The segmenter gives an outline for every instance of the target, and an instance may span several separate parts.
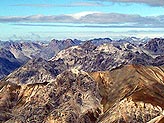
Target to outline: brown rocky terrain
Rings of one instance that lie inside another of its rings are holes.
[[[73,69],[65,70],[60,74],[51,78],[52,73],[48,73],[50,80],[47,82],[33,82],[27,81],[22,84],[13,81],[7,81],[7,78],[0,82],[0,122],[5,123],[119,123],[164,123],[164,67],[162,66],[159,67],[136,65],[127,65],[110,71],[106,71],[92,72],[88,73],[81,70]],[[9,79],[11,75],[7,77]],[[46,77],[46,72],[44,74]]]
[[[113,123],[118,122],[125,122],[136,123],[141,122],[139,123],[153,122],[153,120],[163,118],[164,95],[164,82],[164,75],[163,77],[164,68],[162,67],[150,67],[138,66],[131,65],[118,69],[117,69],[110,72],[91,73],[91,76],[100,83],[99,88],[100,94],[103,99],[102,98],[103,110],[104,114],[100,117],[98,121],[103,123],[107,123],[109,122]]]

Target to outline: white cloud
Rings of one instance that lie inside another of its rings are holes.
[[[15,6],[20,7],[18,6],[29,7],[76,7],[87,6],[85,7],[89,6],[87,7],[91,6],[89,7],[98,6],[106,6],[104,4],[95,2],[73,2],[75,3],[65,4],[15,4],[10,6]]]
[[[143,16],[131,14],[110,13],[95,12],[82,12],[73,14],[65,15],[53,15],[49,16],[41,15],[23,16],[0,16],[0,23],[13,23],[11,22],[18,23],[67,23],[86,24],[91,24],[87,27],[94,25],[92,24],[105,24],[102,26],[109,27],[111,26],[116,27],[129,27],[134,28],[132,27],[138,28],[136,27],[150,28],[148,27],[155,28],[160,28],[158,27],[164,28],[164,15],[156,16]]]
[[[104,1],[116,3],[132,3],[145,4],[152,6],[162,6],[163,8],[164,4],[164,0],[90,0],[93,1],[98,1],[103,2]]]
[[[102,12],[90,11],[84,11],[86,12],[81,12],[73,14],[69,14],[67,15],[71,16],[76,19],[79,19],[86,16],[90,14],[100,13]]]

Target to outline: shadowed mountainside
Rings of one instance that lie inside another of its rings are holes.
[[[0,78],[3,78],[4,77],[13,71],[17,68],[21,66],[21,64],[14,56],[11,52],[5,49],[1,48],[0,49]]]

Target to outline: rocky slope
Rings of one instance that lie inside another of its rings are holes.
[[[43,43],[39,42],[34,42],[28,41],[30,42],[25,42],[17,41],[19,42],[10,41],[4,42],[0,41],[0,48],[1,48],[6,51],[5,52],[4,54],[3,53],[1,49],[2,54],[1,52],[0,54],[1,55],[1,60],[0,62],[2,67],[1,68],[1,74],[0,79],[7,75],[17,68],[18,68],[22,65],[23,65],[31,59],[40,58],[40,57],[44,59],[48,59],[55,55],[56,54],[61,50],[62,50],[71,46],[77,45],[81,42],[78,40],[74,40],[69,39],[61,41],[55,40],[53,40],[48,44]],[[9,58],[2,55],[7,55],[12,57],[8,59],[10,60],[8,61],[7,61],[4,59],[2,59],[3,58]],[[11,61],[13,59],[16,61]],[[10,62],[14,62],[15,63],[10,63]],[[18,63],[19,61],[19,65]]]
[[[145,49],[149,52],[151,53],[149,54],[156,55],[163,55],[164,53],[164,39],[159,38],[155,38],[153,39],[152,39],[144,45],[144,49]]]
[[[0,47],[1,47],[10,51],[20,62],[25,63],[29,60],[33,58],[37,58],[39,57],[43,58],[47,60],[56,54],[61,50],[62,50],[71,46],[78,45],[82,42],[80,41],[75,39],[75,40],[70,39],[62,40],[56,40],[54,39],[49,42],[45,43],[47,42],[42,43],[44,42],[25,41],[18,41],[16,42],[12,41],[8,41],[4,42],[0,41]]]
[[[55,78],[52,78],[51,81],[42,83],[39,82],[22,84],[14,84],[17,82],[0,82],[0,122],[11,123],[16,123],[14,122],[23,123],[30,123],[34,122],[41,123],[111,123],[120,122],[124,123],[128,122],[139,123],[159,123],[163,122],[164,118],[164,114],[163,110],[164,106],[164,67],[160,67],[133,65],[129,65],[110,71],[106,71],[92,72],[88,73],[80,70],[75,69],[71,69],[64,71]]]
[[[125,122],[125,123],[129,122],[138,123],[138,122],[143,123],[150,122],[156,119],[157,120],[153,122],[155,122],[160,119],[164,118],[163,113],[164,103],[164,78],[163,80],[164,74],[164,67],[147,67],[135,65],[130,65],[108,72],[90,73],[94,80],[100,83],[99,86],[100,95],[104,95],[102,101],[104,113],[99,119],[98,122],[104,123]]]
[[[30,41],[26,42],[21,41],[17,42],[12,41],[9,41],[5,42],[1,42],[1,47],[3,47],[3,48],[8,50],[14,55],[17,60],[18,60],[20,61],[18,62],[25,63],[30,59],[34,57],[36,53],[40,51],[43,47],[43,45],[39,43],[36,42],[36,43]]]
[[[66,69],[67,69],[62,60],[58,60],[52,63],[45,60],[41,58],[38,58],[31,60],[28,62],[26,64],[15,71],[13,72],[2,80],[4,82],[15,83],[20,85],[25,84],[45,83],[50,82],[60,73]]]
[[[57,40],[53,39],[54,40],[50,40],[52,41],[40,51],[36,56],[38,56],[47,60],[51,58],[55,55],[60,51],[64,49],[72,46],[78,45],[82,42],[78,40],[76,40],[68,39],[60,41],[61,40]]]
[[[127,43],[120,42],[106,43],[98,46],[94,45],[91,41],[88,41],[83,44],[78,46],[71,47],[61,51],[54,57],[50,60],[54,61],[60,59],[62,59],[64,61],[65,65],[69,67],[70,68],[75,68],[81,70],[83,70],[89,72],[107,70],[111,70],[126,64],[132,64],[151,65],[157,66],[160,65],[164,65],[163,56],[161,55],[157,57],[153,57],[146,52],[140,47],[131,43],[125,42]]]
[[[17,68],[20,67],[21,63],[19,63],[19,62],[14,56],[11,52],[5,49],[1,48],[0,51],[0,79],[4,77],[13,71]]]

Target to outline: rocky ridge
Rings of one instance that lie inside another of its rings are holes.
[[[153,57],[143,50],[143,49],[136,45],[129,43],[115,43],[117,42],[111,43],[106,43],[98,46],[94,45],[91,41],[88,41],[81,45],[68,48],[61,51],[54,57],[50,60],[52,61],[59,60],[57,59],[62,59],[67,67],[70,68],[75,68],[81,70],[87,71],[88,72],[99,71],[110,70],[114,69],[123,65],[129,64],[133,64],[150,65],[159,66],[164,64],[163,57],[163,55],[157,56],[158,57]]]
[[[16,61],[17,62],[19,62],[19,65],[15,64],[16,65],[12,64],[12,66],[15,68],[17,68],[25,64],[30,60],[33,59],[42,58],[46,60],[47,60],[59,52],[59,51],[64,49],[75,45],[80,45],[78,44],[82,41],[77,40],[73,40],[69,39],[63,40],[61,41],[53,39],[48,44],[40,42],[33,42],[29,41],[29,42],[18,41],[16,42],[12,41],[8,41],[6,42],[0,41],[0,48],[1,48],[6,51],[6,55],[10,56],[12,55]],[[3,76],[0,76],[0,79],[12,72],[12,71],[16,69],[12,69],[10,70],[9,68],[5,70],[3,68],[2,71],[4,73]],[[7,64],[6,67],[8,66]],[[11,58],[10,59],[11,61]],[[6,72],[7,71],[9,72]]]

